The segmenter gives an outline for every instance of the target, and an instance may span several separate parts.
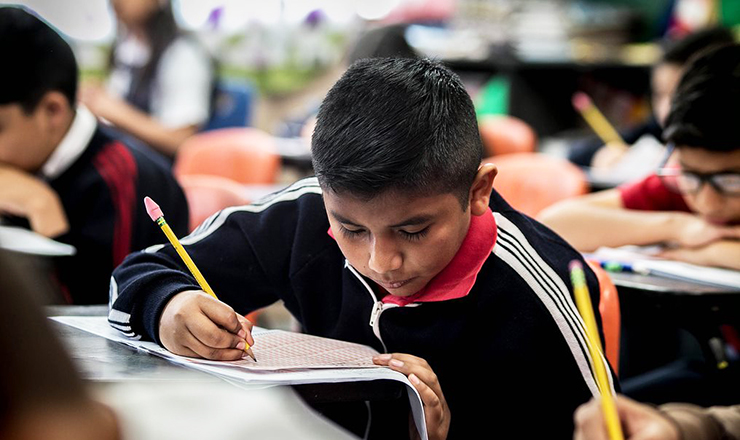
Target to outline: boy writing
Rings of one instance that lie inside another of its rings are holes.
[[[614,189],[592,194],[557,204],[543,211],[539,218],[581,251],[591,251],[601,246],[669,244],[662,256],[701,265],[716,266],[740,270],[740,157],[740,133],[737,129],[740,113],[737,103],[740,98],[740,45],[728,45],[709,52],[697,58],[688,68],[677,87],[664,132],[664,139],[674,147],[672,162],[655,173],[639,181]]]
[[[0,56],[7,67],[0,70],[0,214],[8,223],[23,219],[36,232],[76,247],[76,256],[56,260],[56,277],[61,283],[69,302],[80,304],[105,303],[111,271],[130,252],[161,241],[161,235],[151,229],[140,202],[144,195],[156,196],[172,210],[172,227],[181,233],[186,231],[188,214],[185,195],[159,157],[130,148],[117,140],[114,134],[99,126],[95,118],[83,107],[75,107],[78,69],[71,48],[51,27],[21,8],[3,6],[0,10]]]
[[[569,288],[567,264],[580,256],[555,234],[514,210],[491,189],[497,168],[491,164],[480,165],[482,150],[472,102],[456,74],[429,60],[399,59],[371,59],[355,62],[328,93],[319,111],[312,141],[313,165],[317,175],[252,205],[227,209],[209,219],[182,242],[224,304],[204,294],[168,245],[132,255],[113,273],[110,324],[131,337],[151,338],[176,354],[214,359],[240,359],[245,341],[251,344],[250,325],[241,315],[282,299],[306,333],[370,345],[382,353],[374,361],[407,375],[424,400],[429,438],[473,438],[488,429],[501,438],[570,438],[573,410],[598,392],[589,365],[582,327]],[[407,436],[407,429],[394,429],[383,415],[384,402],[360,406],[368,426],[358,429],[377,439]],[[592,295],[599,295],[594,274],[587,272]],[[533,424],[530,409],[533,399],[541,409]]]

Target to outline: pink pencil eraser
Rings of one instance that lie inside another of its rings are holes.
[[[592,105],[591,100],[589,96],[582,92],[576,92],[572,98],[572,104],[577,110],[582,111]]]
[[[153,221],[156,221],[158,218],[163,217],[162,211],[158,204],[151,199],[148,195],[144,200],[145,205],[147,213]]]
[[[583,267],[580,261],[576,260],[572,260],[569,264],[569,268],[571,271],[575,269],[578,269],[583,270]]]

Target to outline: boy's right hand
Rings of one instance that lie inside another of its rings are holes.
[[[173,353],[184,356],[204,358],[212,360],[237,360],[245,356],[245,342],[251,346],[254,342],[251,333],[252,323],[237,313],[230,307],[202,291],[184,291],[174,296],[164,308],[159,325],[159,336],[164,347]]]
[[[619,395],[615,401],[625,440],[679,440],[681,436],[676,425],[665,415],[653,407],[639,403],[624,396]],[[610,440],[604,420],[600,400],[593,399],[587,403],[580,406],[576,411],[574,415],[575,432],[573,438],[575,440]]]

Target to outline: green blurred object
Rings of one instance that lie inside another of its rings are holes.
[[[603,3],[615,6],[623,6],[628,7],[634,11],[643,21],[642,31],[637,35],[634,36],[637,42],[646,42],[662,36],[665,14],[670,12],[673,5],[672,0],[653,0],[649,1],[641,0],[580,0],[586,3]],[[726,0],[726,2],[735,2],[738,0]]]
[[[499,76],[493,76],[481,89],[480,93],[475,101],[476,114],[478,118],[489,115],[504,115],[508,114],[508,107],[510,91],[510,82],[507,77]]]
[[[736,0],[724,0],[720,2],[719,19],[721,24],[728,27],[734,27],[736,35],[738,34],[737,28],[740,23],[740,2]]]

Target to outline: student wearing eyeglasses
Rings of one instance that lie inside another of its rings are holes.
[[[595,193],[556,204],[542,212],[539,219],[558,233],[580,251],[587,252],[602,246],[642,245],[663,244],[662,257],[703,265],[740,270],[740,45],[733,44],[717,48],[699,56],[689,65],[676,90],[663,134],[664,140],[672,146],[669,156],[659,170],[641,180],[613,189]]]

